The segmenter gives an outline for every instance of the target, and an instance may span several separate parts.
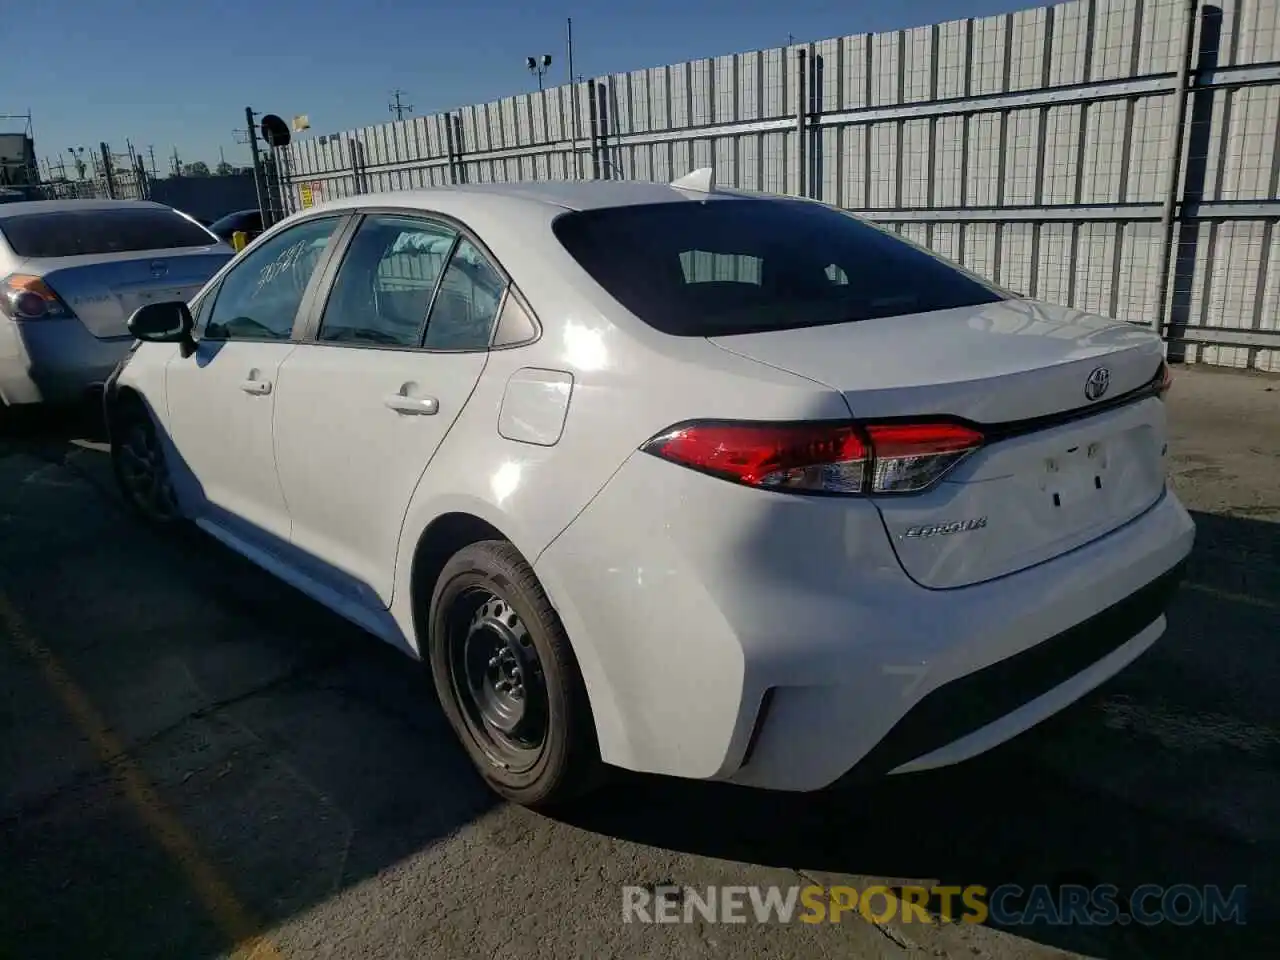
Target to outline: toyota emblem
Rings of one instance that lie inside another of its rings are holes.
[[[150,267],[151,274],[153,278],[161,278],[167,273],[168,267],[167,262],[162,260],[156,260],[151,262]]]
[[[1087,399],[1091,401],[1097,401],[1105,395],[1109,387],[1110,381],[1110,374],[1107,367],[1098,367],[1092,371],[1086,381],[1084,392]]]

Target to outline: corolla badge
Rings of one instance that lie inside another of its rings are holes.
[[[959,521],[913,526],[908,528],[903,535],[906,538],[927,538],[967,532],[984,528],[987,524],[987,517],[983,516],[974,519]]]
[[[1110,373],[1107,367],[1098,367],[1092,371],[1086,381],[1084,392],[1087,399],[1093,401],[1101,399],[1107,392],[1110,382]]]
[[[166,261],[162,260],[153,260],[150,265],[151,276],[154,278],[160,278],[166,275],[168,271],[168,266]]]

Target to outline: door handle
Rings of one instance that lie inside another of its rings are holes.
[[[255,395],[265,395],[271,393],[272,385],[270,381],[250,380],[241,381],[240,387],[244,392]]]
[[[420,415],[433,415],[437,413],[439,408],[438,400],[433,397],[412,397],[401,394],[389,395],[384,400],[384,405],[390,409],[400,413]]]

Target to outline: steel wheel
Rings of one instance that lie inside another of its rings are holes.
[[[133,506],[149,520],[163,523],[178,519],[179,513],[170,474],[164,455],[162,446],[150,421],[141,417],[135,417],[126,424],[119,442],[114,449],[118,477],[123,491]]]
[[[547,690],[543,668],[525,623],[503,598],[484,588],[474,587],[458,597],[450,614],[448,649],[450,678],[467,728],[477,745],[493,763],[512,773],[524,773],[536,764],[547,742],[548,724]]]

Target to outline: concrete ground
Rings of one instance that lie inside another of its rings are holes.
[[[104,452],[75,421],[45,417],[21,420],[0,443],[0,958],[408,957],[1051,957],[1184,958],[1280,956],[1280,529],[1280,380],[1179,368],[1172,398],[1174,479],[1201,530],[1189,577],[1158,646],[1093,698],[995,753],[959,768],[821,796],[789,796],[627,775],[566,819],[551,819],[495,802],[470,771],[416,666],[209,541],[153,536],[121,513]],[[847,883],[859,888],[875,882],[940,884],[1191,884],[1248,885],[1247,925],[979,926],[870,923],[855,914],[834,925],[623,924],[623,885]]]

